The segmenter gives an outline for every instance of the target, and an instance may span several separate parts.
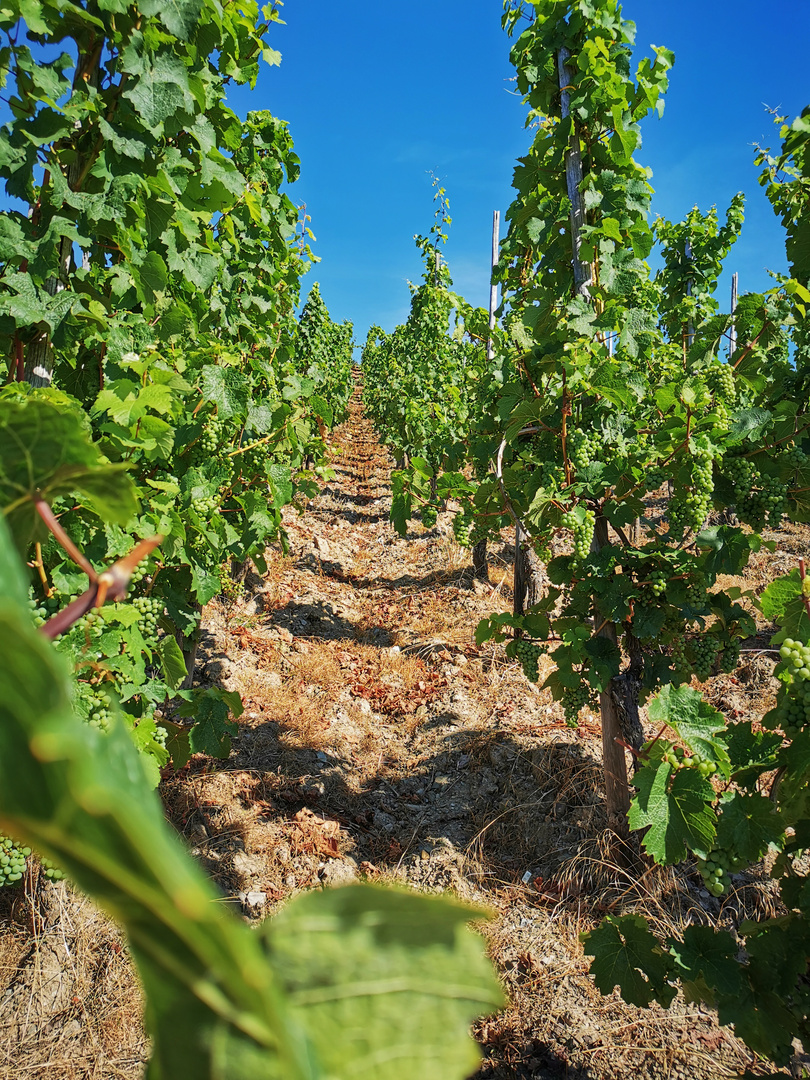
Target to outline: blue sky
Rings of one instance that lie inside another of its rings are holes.
[[[306,202],[321,259],[305,280],[305,290],[317,279],[334,320],[351,319],[360,344],[374,321],[389,330],[408,316],[408,281],[420,278],[421,266],[412,235],[429,230],[433,211],[430,171],[440,176],[450,198],[453,221],[445,251],[456,288],[475,304],[487,305],[492,210],[508,208],[514,163],[531,142],[523,126],[525,110],[513,91],[508,36],[500,30],[500,0],[473,0],[439,7],[434,0],[411,0],[406,4],[288,0],[271,43],[283,53],[280,68],[264,68],[254,91],[235,87],[228,102],[241,113],[261,107],[288,121],[302,164],[301,180],[289,190],[295,202]],[[782,232],[757,182],[752,143],[775,145],[777,133],[764,105],[792,115],[810,103],[810,3],[806,0],[701,0],[638,0],[624,4],[624,16],[636,21],[638,58],[654,43],[672,48],[677,56],[663,118],[646,120],[638,160],[653,169],[654,212],[679,220],[696,202],[704,210],[716,202],[722,212],[735,192],[743,190],[748,198],[745,225],[719,289],[725,298],[731,269],[740,271],[740,291],[769,287],[766,269],[785,270]]]

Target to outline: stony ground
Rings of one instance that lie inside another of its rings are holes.
[[[302,513],[288,513],[289,553],[268,552],[269,568],[206,609],[198,678],[241,691],[246,710],[228,762],[197,758],[161,786],[168,815],[235,910],[248,920],[263,919],[295,891],[370,877],[432,891],[448,890],[488,908],[493,917],[483,932],[511,999],[509,1007],[475,1027],[484,1054],[481,1077],[668,1077],[710,1078],[768,1072],[709,1011],[677,1000],[669,1010],[638,1010],[599,994],[588,975],[579,935],[612,911],[641,911],[665,935],[691,922],[727,922],[776,912],[769,889],[756,874],[742,876],[723,904],[709,897],[693,869],[659,870],[613,844],[604,829],[597,718],[587,716],[573,733],[548,694],[529,683],[498,646],[475,647],[473,631],[482,616],[511,606],[511,549],[506,541],[489,550],[489,584],[473,579],[467,553],[452,541],[451,507],[430,531],[416,523],[407,539],[398,538],[388,523],[390,462],[355,400],[350,420],[334,435],[334,479]],[[137,988],[114,929],[64,892],[60,912],[50,912],[38,939],[28,899],[0,897],[0,1078],[133,1078],[141,1075],[147,1047],[138,1022]],[[765,637],[749,643],[736,677],[713,680],[707,693],[729,716],[762,715],[773,695]],[[776,535],[777,551],[758,555],[745,582],[755,589],[807,553],[807,532],[791,528]],[[50,943],[67,919],[70,957]]]

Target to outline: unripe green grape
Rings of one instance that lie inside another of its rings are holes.
[[[581,563],[586,560],[590,552],[595,529],[595,513],[589,509],[585,509],[584,519],[581,523],[572,512],[565,515],[562,522],[563,526],[572,532],[574,540],[574,558],[577,563]]]
[[[219,504],[218,496],[210,495],[193,499],[191,505],[195,513],[202,519],[207,519],[218,510]]]
[[[733,368],[729,364],[716,361],[708,367],[706,378],[707,385],[717,399],[726,402],[735,402],[737,391]]]

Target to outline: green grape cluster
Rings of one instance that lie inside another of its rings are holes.
[[[716,426],[721,432],[725,433],[729,431],[731,424],[731,419],[729,411],[721,401],[714,404],[714,413],[716,417]]]
[[[602,447],[602,442],[598,432],[586,432],[580,429],[573,429],[568,436],[567,450],[569,458],[575,469],[583,469],[596,460]]]
[[[736,511],[740,519],[758,530],[767,523],[775,527],[779,525],[785,512],[787,491],[785,484],[776,477],[763,476],[751,460],[743,457],[726,458],[725,471],[732,485]]]
[[[427,504],[422,507],[421,514],[422,525],[427,529],[432,529],[435,525],[437,520],[438,514],[437,508],[433,505]]]
[[[736,386],[733,369],[726,363],[713,362],[707,370],[706,381],[708,387],[717,399],[727,402],[733,402],[736,398]]]
[[[142,582],[147,575],[149,568],[149,564],[148,559],[144,559],[134,568],[130,580],[131,587],[136,586]]]
[[[698,869],[710,894],[716,897],[723,895],[727,890],[730,884],[729,875],[742,869],[745,863],[735,852],[729,852],[714,848],[705,859],[698,857],[697,862]]]
[[[561,699],[564,711],[566,722],[569,726],[576,726],[581,709],[590,703],[590,693],[587,687],[584,683],[580,683],[577,687],[569,688],[565,688]]]
[[[59,609],[59,600],[55,597],[48,597],[41,601],[37,600],[33,597],[33,592],[29,588],[29,593],[28,606],[32,614],[34,625],[38,628],[45,624]]]
[[[103,732],[108,731],[111,721],[111,713],[112,699],[109,693],[101,687],[82,682],[78,682],[78,689],[86,709],[86,718],[89,725]]]
[[[692,669],[697,678],[702,682],[709,678],[720,648],[717,638],[711,635],[702,635],[692,640],[690,647],[692,658]]]
[[[691,674],[691,665],[687,657],[685,640],[682,635],[678,635],[673,639],[672,646],[672,654],[673,668],[676,676],[681,679],[687,679]]]
[[[220,491],[230,487],[236,474],[237,468],[233,458],[229,455],[218,457],[218,477],[220,484]]]
[[[565,485],[565,473],[562,466],[554,462],[544,461],[540,467],[543,488],[550,490],[560,491]]]
[[[73,625],[76,630],[87,638],[96,639],[100,638],[104,632],[104,624],[97,610],[90,610]]]
[[[191,505],[193,510],[199,517],[204,519],[215,513],[219,505],[219,500],[217,496],[212,495],[210,496],[204,496],[193,499]]]
[[[160,724],[156,723],[153,737],[155,742],[162,747],[165,748],[167,743],[168,735],[167,729]],[[150,716],[153,721],[155,716]]]
[[[224,422],[215,415],[208,419],[198,442],[198,446],[202,454],[207,455],[213,454],[218,448],[222,439],[224,427]]]
[[[52,881],[58,881],[63,879],[65,875],[63,871],[57,867],[49,860],[45,858],[41,858],[40,863],[42,871],[47,878]]]
[[[13,884],[20,881],[25,871],[26,859],[31,853],[31,848],[19,846],[12,838],[0,835],[0,887]]]
[[[799,446],[794,446],[784,451],[780,458],[789,468],[794,469],[804,468],[810,461],[810,457]]]
[[[573,513],[566,514],[562,521],[563,526],[572,532],[574,539],[574,555],[577,562],[583,562],[589,555],[593,539],[595,526],[595,515],[593,511],[585,510],[585,521],[580,522]]]
[[[661,488],[669,478],[666,472],[662,469],[654,469],[648,471],[645,478],[645,489],[649,492],[654,492]]]
[[[461,547],[469,547],[471,543],[471,534],[473,523],[473,508],[469,505],[465,505],[460,512],[453,515],[452,524],[453,534],[456,541]]]
[[[489,532],[484,518],[480,516],[476,516],[471,530],[470,539],[470,544],[473,546],[488,538]]]
[[[779,724],[787,737],[794,738],[810,721],[810,647],[791,638],[786,638],[780,648],[780,658],[786,662],[788,681],[781,689],[774,716],[775,721]]]
[[[712,508],[713,481],[712,452],[705,448],[697,448],[692,455],[692,472],[690,488],[678,492],[672,501],[669,511],[670,522],[674,530],[692,529],[695,533],[701,529]]]
[[[657,569],[650,572],[648,576],[650,589],[654,596],[658,597],[663,595],[666,591],[668,579],[667,571]]]
[[[529,681],[535,683],[539,680],[539,659],[543,652],[542,648],[530,641],[524,638],[518,638],[516,646],[516,654],[521,663],[524,674]]]
[[[698,606],[703,605],[706,601],[708,590],[708,583],[704,574],[698,571],[690,574],[686,586],[687,598],[690,604],[694,606]]]
[[[163,614],[164,604],[162,600],[151,597],[136,597],[132,602],[133,606],[139,614],[139,620],[141,631],[147,638],[156,635],[159,620]]]
[[[726,674],[732,674],[736,669],[739,661],[740,653],[740,640],[735,638],[728,641],[718,659],[719,666],[721,671]]]
[[[258,476],[264,476],[267,459],[267,446],[262,444],[253,447],[236,456],[235,462],[243,481],[248,482]]]

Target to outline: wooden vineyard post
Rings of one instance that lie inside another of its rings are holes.
[[[581,261],[582,230],[585,220],[581,191],[583,173],[578,130],[574,121],[568,148],[565,154],[566,187],[571,207],[570,211],[573,265],[575,290],[578,294],[588,297],[592,275],[591,266]],[[571,53],[567,48],[561,47],[558,53],[558,76],[561,93],[561,118],[565,121],[570,115],[570,74],[567,63]]]
[[[489,318],[489,330],[495,329],[496,317],[498,287],[494,279],[494,270],[498,261],[499,247],[500,212],[496,209],[493,213],[491,267],[492,273],[490,285]],[[487,358],[490,360],[494,359],[494,344],[491,336],[487,342]]]
[[[686,364],[686,354],[694,342],[695,331],[694,328],[694,320],[691,312],[687,323],[684,353],[684,364]],[[685,255],[687,266],[691,268],[693,257],[691,242],[688,239],[685,243]],[[693,286],[691,274],[687,278],[686,291],[686,295],[691,297],[693,293]]]
[[[50,330],[44,322],[26,349],[22,379],[35,388],[51,386],[54,363],[54,356]],[[45,280],[43,287],[45,292],[52,297],[68,288],[73,264],[73,240],[67,236],[60,236],[56,242],[56,272]],[[77,61],[73,85],[73,91],[86,84],[97,89],[99,81],[101,45],[91,52],[80,52]],[[78,153],[66,169],[65,180],[70,191],[79,191],[88,166],[87,160]],[[39,200],[45,198],[45,188],[50,183],[48,170],[46,171],[39,194]],[[39,217],[39,203],[29,211],[31,217]],[[81,135],[82,123],[78,120],[73,124],[77,135]],[[84,252],[82,256],[83,264],[87,256]]]
[[[734,317],[736,311],[738,300],[738,273],[734,272],[732,276],[731,291],[731,311],[732,319],[729,331],[729,352],[728,357],[730,361],[737,347],[737,340],[736,323]]]
[[[490,331],[495,327],[497,302],[497,286],[492,277],[499,253],[500,211],[494,210],[493,215],[491,256],[491,273],[489,311],[489,325]],[[473,546],[472,553],[473,573],[475,578],[485,581],[489,580],[487,556],[487,538],[485,536]],[[487,357],[489,361],[493,360],[495,355],[493,338],[489,337],[487,341]]]
[[[622,838],[628,835],[627,815],[629,808],[629,791],[624,747],[616,740],[621,740],[623,734],[614,683],[613,679],[600,695],[603,759],[607,819],[611,829]],[[592,268],[581,261],[582,229],[585,219],[581,190],[583,174],[578,127],[574,120],[568,147],[565,154],[566,187],[571,207],[572,262],[575,290],[580,295],[590,299],[589,287],[592,280]],[[561,95],[561,117],[566,120],[570,115],[570,96],[571,74],[567,65],[571,52],[562,46],[557,55],[557,70]],[[594,612],[599,635],[617,645],[618,637],[615,623],[602,619],[596,606]],[[599,514],[596,519],[593,545],[596,552],[608,543],[608,522]]]
[[[525,594],[526,590],[525,571],[525,561],[522,556],[522,531],[518,522],[515,527],[515,546],[513,588],[513,614],[517,617],[524,613]]]

